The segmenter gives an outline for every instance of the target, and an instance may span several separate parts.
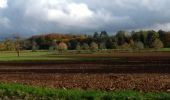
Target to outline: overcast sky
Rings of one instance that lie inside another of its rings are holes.
[[[152,29],[157,30],[162,29],[168,31],[170,30],[170,0],[0,0],[0,34],[5,33],[15,33],[26,34],[47,33],[51,32],[68,33],[92,33],[96,31],[106,30],[111,33],[113,33],[119,30],[125,30],[129,31],[129,30]]]

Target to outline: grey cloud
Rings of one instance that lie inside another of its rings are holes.
[[[156,30],[161,29],[170,30],[170,13],[169,8],[170,1],[168,0],[110,0],[100,0],[102,1],[96,0],[8,0],[8,4],[5,9],[0,9],[0,33],[19,33],[28,34],[45,33],[50,32],[73,33],[92,33],[95,31],[105,30],[111,33],[120,30],[126,30],[149,29],[154,29]]]

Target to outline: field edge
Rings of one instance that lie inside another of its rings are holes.
[[[82,99],[85,100],[94,100],[98,99],[101,100],[110,100],[114,99],[119,100],[131,100],[138,99],[136,100],[151,99],[151,100],[158,99],[166,100],[170,99],[170,93],[166,92],[143,92],[132,90],[126,90],[112,91],[108,91],[90,90],[72,89],[68,89],[62,88],[64,89],[59,89],[47,88],[30,86],[26,85],[18,84],[12,84],[0,83],[0,98],[3,99],[5,98],[10,99],[51,99],[74,100],[78,100]]]

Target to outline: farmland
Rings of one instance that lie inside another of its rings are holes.
[[[53,53],[45,51],[34,52],[28,51],[22,51],[20,57],[17,57],[15,52],[1,52],[0,59],[1,59],[0,64],[0,74],[1,82],[10,83],[19,83],[28,85],[39,86],[43,86],[55,88],[65,88],[72,89],[76,88],[85,89],[93,89],[110,91],[117,90],[135,90],[148,92],[149,91],[159,91],[170,92],[170,67],[169,69],[170,64],[169,59],[170,61],[170,53],[168,52],[152,51],[148,52],[142,51],[144,52],[118,52],[92,53],[82,53],[76,54],[78,53],[72,51],[61,54]]]
[[[46,73],[169,73],[170,71],[170,67],[169,69],[170,64],[169,61],[170,53],[168,52],[121,52],[101,53],[81,54],[77,54],[74,52],[68,52],[61,54],[57,54],[43,51],[39,52],[33,52],[26,51],[22,52],[20,57],[17,57],[14,52],[6,52],[1,54],[0,61],[0,72],[25,72]]]

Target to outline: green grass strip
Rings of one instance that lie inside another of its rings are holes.
[[[158,92],[149,92],[147,93],[135,91],[130,90],[124,91],[114,91],[108,92],[104,91],[92,90],[87,90],[73,89],[69,90],[65,89],[53,89],[49,88],[35,87],[18,84],[8,84],[0,83],[0,99],[28,99],[30,100],[35,99],[40,100],[38,99],[49,100],[88,100],[170,100],[170,93]]]

